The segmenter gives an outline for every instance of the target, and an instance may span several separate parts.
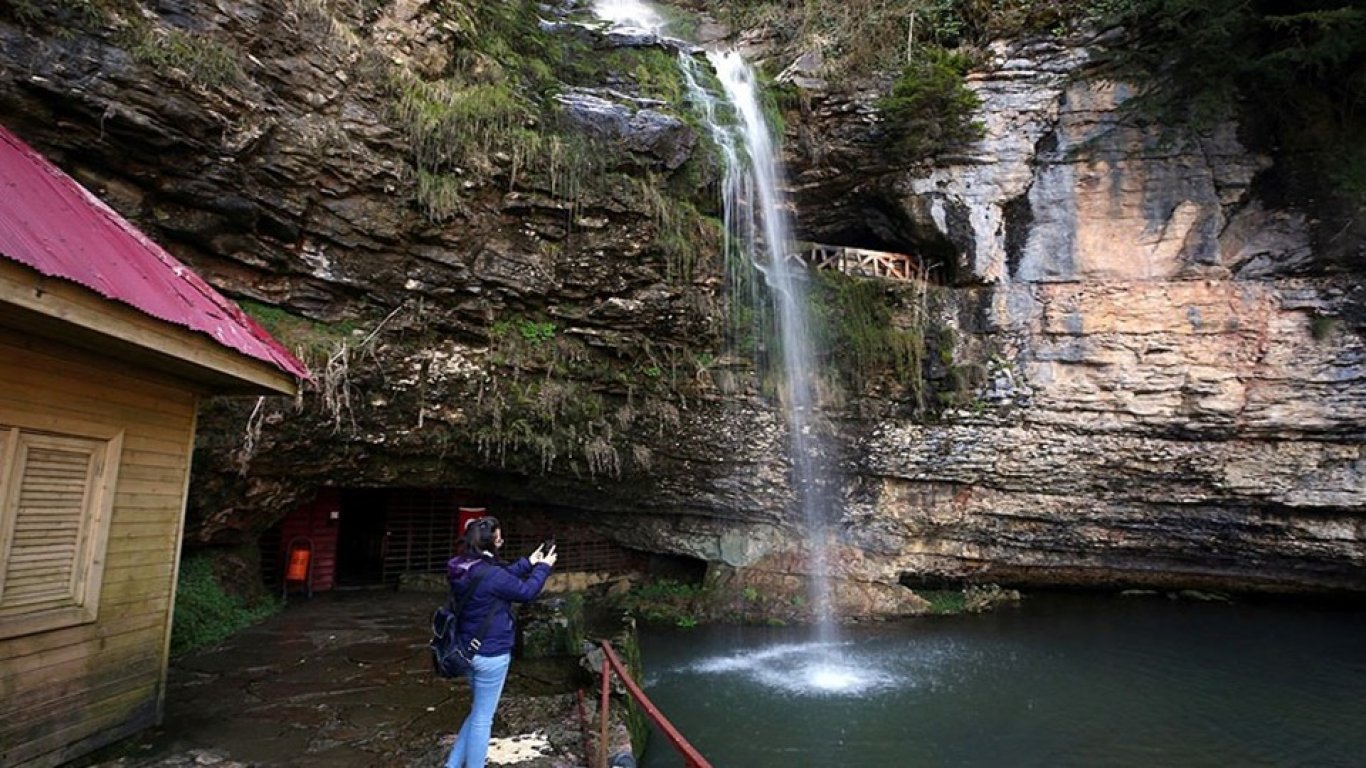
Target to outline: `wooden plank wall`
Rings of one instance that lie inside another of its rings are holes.
[[[196,394],[172,382],[0,330],[0,407],[115,426],[125,430],[122,461],[117,481],[97,620],[93,623],[0,640],[0,765],[32,767],[57,765],[157,722],[164,682],[169,621],[194,426]]]

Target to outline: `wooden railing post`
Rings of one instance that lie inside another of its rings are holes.
[[[866,277],[877,277],[902,281],[928,280],[928,275],[915,257],[907,254],[814,244],[805,250],[789,252],[786,258],[791,261],[803,264],[810,270],[833,270]]]

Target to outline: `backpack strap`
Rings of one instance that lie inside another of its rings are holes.
[[[473,579],[469,589],[465,591],[458,602],[455,601],[453,590],[448,592],[448,606],[452,614],[458,619],[462,611],[464,606],[473,595],[486,573],[482,568],[480,573]]]
[[[482,643],[482,637],[488,630],[491,624],[492,617],[498,607],[500,601],[494,598],[493,603],[468,645],[472,652],[477,652]],[[486,563],[486,568],[481,570],[471,583],[470,587],[461,597],[459,602],[452,605],[452,612],[458,622],[465,603],[473,596],[480,583],[487,574],[488,568]],[[454,598],[452,593],[450,600]]]

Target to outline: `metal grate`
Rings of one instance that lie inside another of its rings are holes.
[[[556,540],[557,561],[556,570],[562,572],[606,572],[618,575],[644,566],[644,556],[593,533],[586,525],[518,517],[511,517],[504,524],[504,541],[503,556],[510,560],[530,554],[536,546],[553,535]]]
[[[402,573],[444,573],[448,561],[455,553],[461,538],[458,528],[458,506],[453,493],[444,491],[406,490],[395,492],[387,504],[386,543],[383,574],[385,583],[396,583]],[[561,572],[578,571],[607,572],[614,575],[643,569],[647,563],[644,555],[596,534],[584,520],[571,520],[568,513],[551,514],[541,510],[507,505],[487,504],[488,513],[499,519],[505,542],[501,554],[508,561],[529,555],[538,544],[552,536],[556,538],[558,555],[556,570]]]
[[[444,573],[448,560],[454,555],[458,532],[457,506],[448,491],[413,490],[393,493],[387,505],[386,532],[382,577],[386,583],[396,583],[401,573]]]

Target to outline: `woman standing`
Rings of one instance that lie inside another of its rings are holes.
[[[495,555],[504,542],[497,518],[483,517],[471,522],[466,529],[464,553],[448,561],[448,576],[453,596],[457,601],[470,589],[474,590],[462,608],[458,621],[459,637],[478,641],[469,677],[473,699],[470,713],[462,725],[446,764],[448,768],[481,768],[485,765],[493,719],[508,672],[515,635],[515,626],[509,603],[532,601],[537,597],[557,558],[554,545],[538,547],[530,556],[509,564],[499,561]]]

